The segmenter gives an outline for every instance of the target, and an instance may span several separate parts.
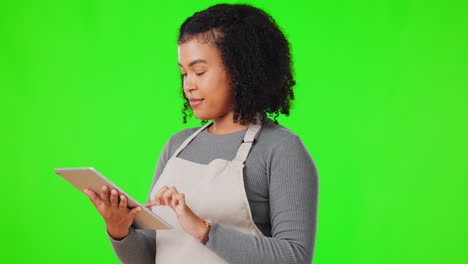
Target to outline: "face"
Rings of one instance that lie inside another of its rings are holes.
[[[220,50],[207,42],[203,43],[194,38],[178,46],[178,61],[183,77],[183,87],[185,95],[190,100],[190,104],[195,115],[198,119],[205,120],[218,120],[232,115],[232,91],[229,85],[229,75],[221,59]]]

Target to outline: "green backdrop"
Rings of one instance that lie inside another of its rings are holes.
[[[467,169],[466,163],[467,135],[468,41],[467,5],[461,1],[408,0],[306,1],[246,1],[269,12],[276,20],[291,42],[297,82],[295,103],[290,116],[279,118],[280,123],[293,130],[302,138],[318,167],[320,181],[318,227],[314,263],[467,263]],[[1,263],[119,263],[106,236],[104,223],[87,198],[55,173],[53,168],[94,166],[142,202],[146,199],[158,156],[166,140],[174,133],[186,127],[201,124],[193,118],[188,125],[182,125],[179,70],[177,66],[176,30],[186,17],[217,2],[213,1],[170,1],[60,0],[26,1],[1,1],[0,8],[1,192],[5,205],[1,211]]]

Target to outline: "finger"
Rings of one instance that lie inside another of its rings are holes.
[[[156,194],[154,198],[153,197],[153,201],[157,202],[156,203],[156,205],[161,205],[162,201],[161,202],[161,198],[165,191],[169,189],[167,186],[163,186]]]
[[[184,206],[186,205],[185,194],[181,193],[178,198],[178,205]]]
[[[118,194],[117,190],[113,189],[112,189],[110,198],[111,206],[111,207],[116,208],[118,207]]]
[[[130,212],[129,212],[132,217],[135,217],[140,211],[141,213],[142,208],[138,206],[139,207],[136,207],[130,210]]]
[[[170,188],[164,193],[162,197],[163,201],[165,205],[171,205],[172,197],[174,193],[176,194],[178,193],[174,186]]]
[[[157,205],[155,201],[150,201],[144,204],[144,206],[148,208],[153,206]]]
[[[182,194],[178,193],[179,194],[174,194],[172,198],[172,201],[171,206],[174,210],[180,203],[181,198],[182,200]]]
[[[110,207],[109,192],[108,187],[104,185],[103,187],[102,185],[101,192],[101,198],[106,207]]]
[[[185,206],[185,194],[181,193],[180,193],[173,195],[173,199],[172,201],[171,206],[175,211],[177,206]]]
[[[97,196],[95,192],[87,188],[82,191],[87,195],[96,208],[97,208],[102,204],[102,200]]]
[[[120,200],[119,207],[122,211],[122,209],[127,209],[127,199],[125,195],[120,195]]]

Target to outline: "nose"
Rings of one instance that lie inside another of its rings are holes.
[[[191,91],[195,89],[196,89],[196,84],[194,79],[188,74],[187,74],[183,82],[183,87],[186,94],[187,94]]]

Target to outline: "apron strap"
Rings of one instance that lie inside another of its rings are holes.
[[[252,124],[248,129],[243,140],[241,145],[234,160],[232,161],[238,162],[242,164],[244,163],[248,155],[253,144],[253,143],[257,137],[263,125],[259,124],[255,124],[257,125]]]
[[[241,145],[239,148],[235,158],[236,159],[232,160],[243,164],[245,161],[255,140],[257,137],[262,127],[259,114],[257,114],[257,125],[251,124],[246,133],[243,140]],[[184,141],[174,153],[171,157],[172,158],[176,157],[200,132],[213,123],[213,121],[208,123],[201,127]]]
[[[179,147],[174,153],[171,158],[173,158],[177,156],[194,138],[204,129],[212,123],[214,121],[210,122],[201,127],[195,132],[186,139]]]

